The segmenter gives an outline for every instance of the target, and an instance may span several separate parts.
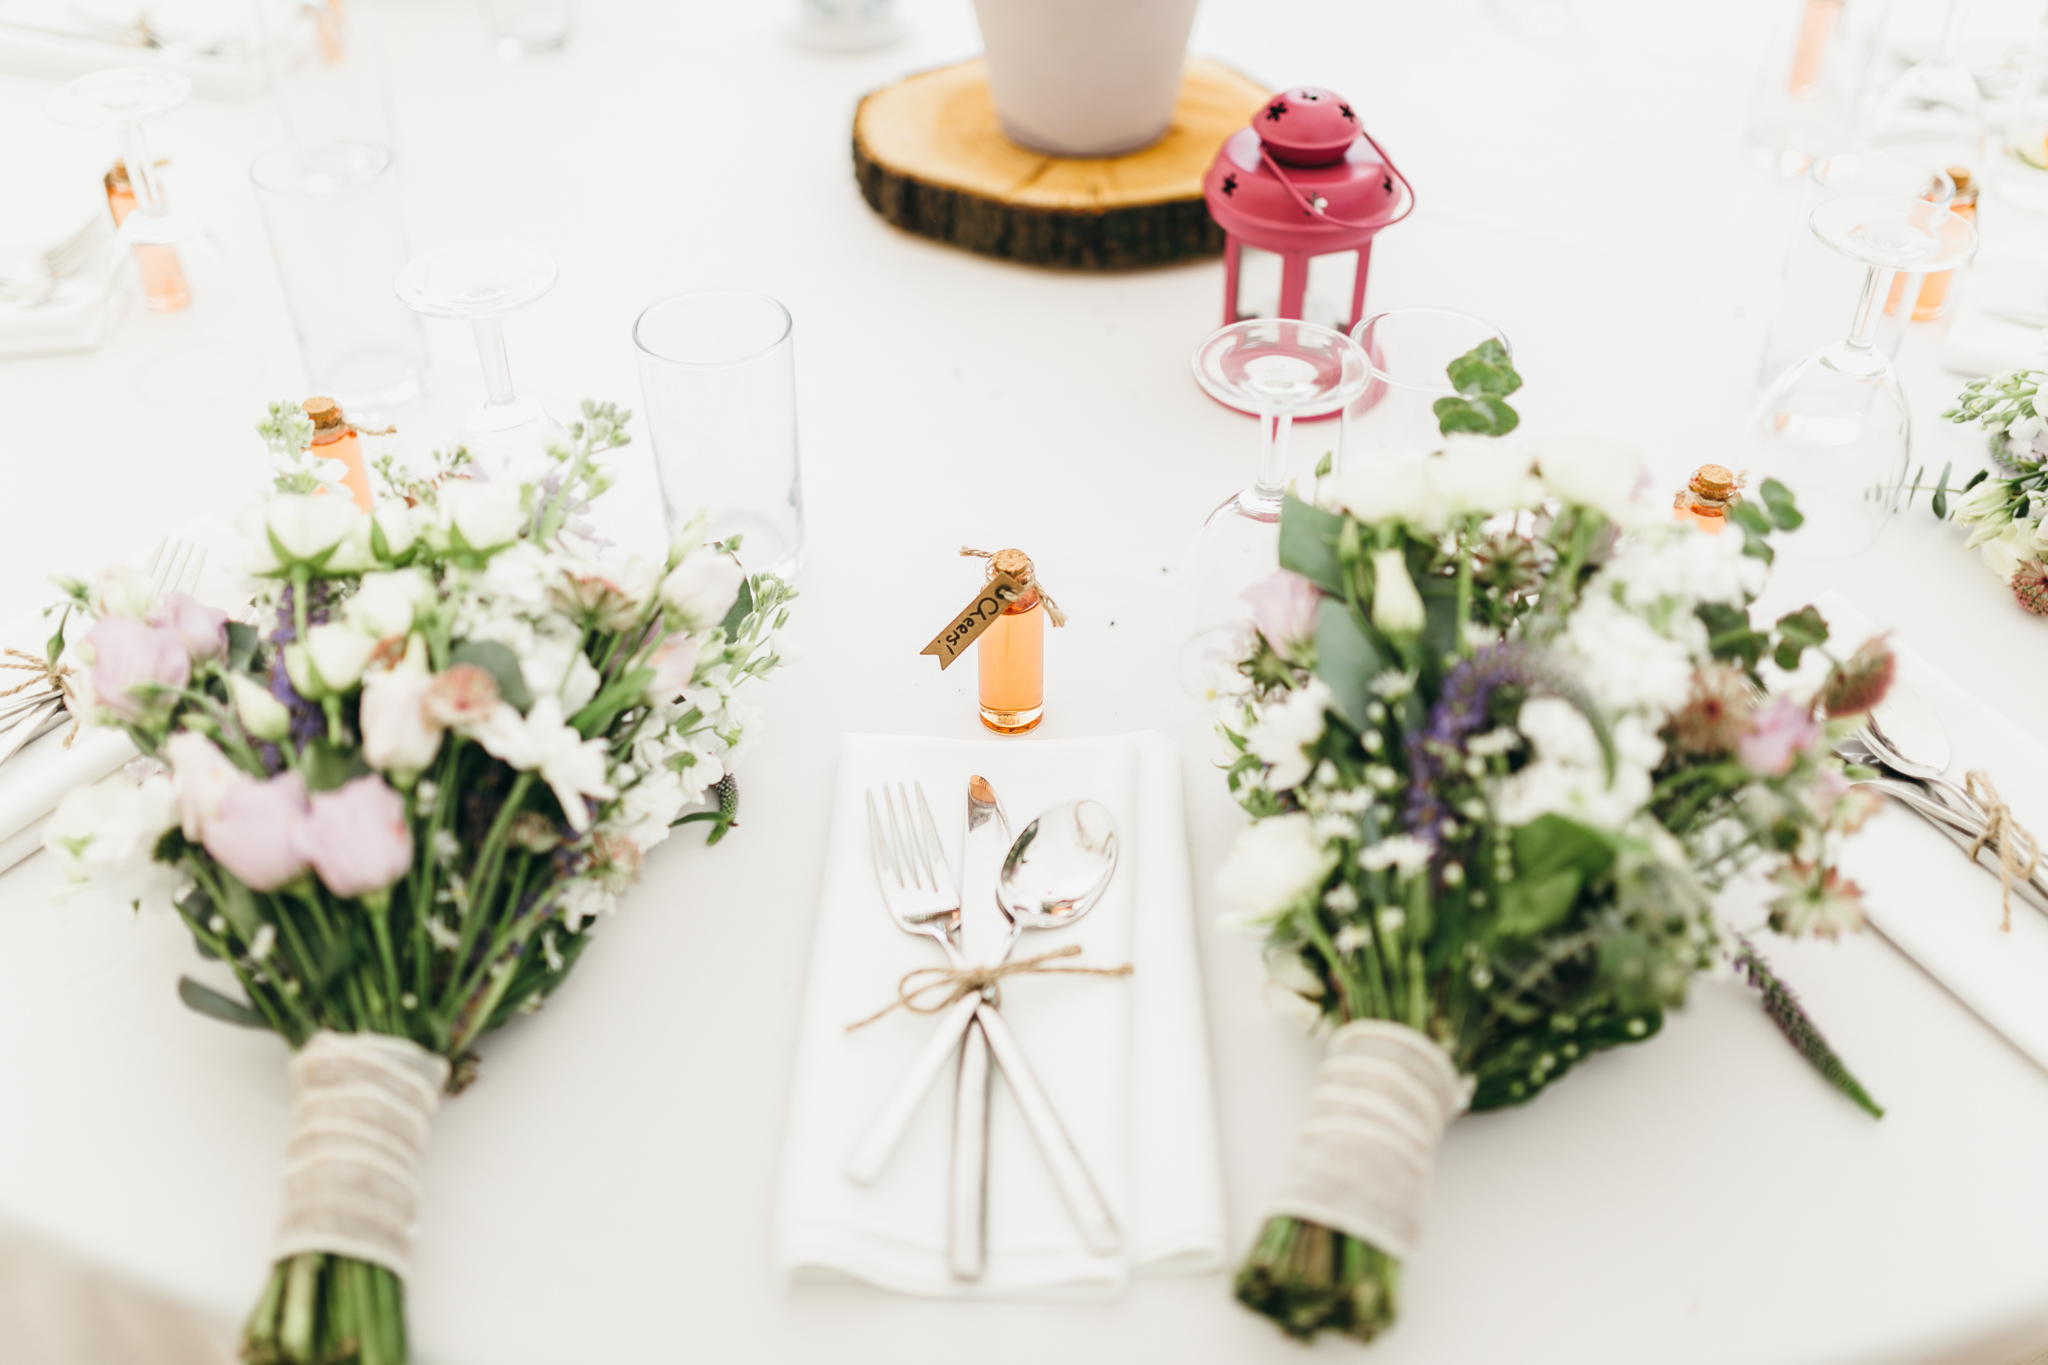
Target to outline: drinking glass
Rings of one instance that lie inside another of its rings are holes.
[[[1947,209],[1918,198],[1892,195],[1847,195],[1825,201],[1811,213],[1811,230],[1823,244],[1865,268],[1847,339],[1824,346],[1794,365],[1765,392],[1751,420],[1752,443],[1762,476],[1777,478],[1793,490],[1806,521],[1786,542],[1788,552],[1822,559],[1856,553],[1872,543],[1893,510],[1912,461],[1909,402],[1890,359],[1874,341],[1891,276],[1900,269],[1923,272],[1960,266],[1975,246],[1971,224]]]
[[[902,27],[893,14],[893,0],[798,0],[796,20],[785,29],[789,40],[801,46],[833,50],[855,50],[887,45],[901,36]]]
[[[1948,0],[1942,35],[1934,53],[1899,76],[1876,101],[1864,123],[1864,138],[1870,146],[1910,156],[1932,171],[1959,164],[1974,170],[1982,166],[1984,124],[1982,95],[1976,79],[1956,54],[1968,11],[1968,0]]]
[[[1759,162],[1785,176],[1800,174],[1817,154],[1845,144],[1853,131],[1856,100],[1874,53],[1883,0],[1776,0],[1783,27],[1763,49],[1768,55],[1751,95],[1748,140]],[[1789,48],[1789,61],[1779,56]]]
[[[1229,497],[1209,515],[1190,547],[1182,575],[1192,602],[1195,635],[1182,656],[1183,679],[1198,693],[1209,689],[1195,677],[1203,660],[1218,652],[1218,639],[1236,639],[1251,611],[1242,592],[1269,576],[1278,565],[1279,524],[1286,483],[1288,449],[1294,420],[1336,412],[1360,392],[1368,380],[1368,367],[1362,350],[1341,332],[1317,324],[1283,319],[1253,319],[1230,324],[1212,334],[1193,355],[1194,376],[1206,392],[1229,407],[1254,414],[1259,422],[1259,453],[1252,484]]]
[[[740,557],[750,570],[792,576],[801,565],[804,536],[797,434],[791,314],[767,295],[737,289],[687,292],[654,302],[637,318],[633,331],[646,414],[668,528],[672,536],[701,509],[708,513],[711,539],[742,535]]]
[[[543,297],[557,281],[557,266],[552,257],[538,247],[499,238],[456,243],[411,261],[397,275],[396,294],[403,303],[421,316],[470,321],[483,372],[487,398],[465,422],[465,444],[500,469],[530,466],[551,447],[567,445],[567,432],[536,402],[519,398],[513,387],[502,316]]]
[[[420,322],[386,287],[409,260],[389,151],[359,141],[277,147],[257,157],[250,170],[313,391],[333,396],[349,414],[377,420],[423,393],[426,357]]]
[[[507,62],[515,62],[530,55],[560,51],[567,45],[575,24],[576,0],[482,0],[496,55]]]
[[[1442,438],[1433,404],[1441,398],[1457,395],[1446,371],[1450,363],[1488,340],[1498,341],[1512,358],[1512,347],[1504,333],[1484,319],[1456,310],[1437,308],[1411,308],[1381,313],[1363,320],[1351,332],[1369,367],[1367,384],[1345,407],[1340,459],[1347,461],[1391,453],[1439,448]]]
[[[1762,355],[1758,383],[1767,384],[1799,359],[1840,335],[1840,299],[1850,295],[1863,275],[1858,265],[1823,245],[1811,232],[1811,212],[1822,202],[1845,195],[1877,194],[1919,197],[1943,209],[1949,208],[1955,193],[1954,183],[1943,171],[1928,171],[1918,160],[1891,153],[1863,150],[1833,152],[1815,158],[1809,167],[1805,198],[1786,258],[1780,297]],[[1907,271],[1894,279],[1895,302],[1888,296],[1889,311],[1879,321],[1876,344],[1889,355],[1896,355],[1914,306],[1906,300],[1918,301],[1923,274]]]

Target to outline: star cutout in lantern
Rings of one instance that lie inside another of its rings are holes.
[[[1394,191],[1394,185],[1390,175],[1383,176],[1383,191],[1391,195]]]
[[[1284,100],[1275,100],[1265,111],[1267,119],[1277,123],[1288,110],[1288,106]]]
[[[1222,192],[1226,197],[1233,196],[1237,185],[1237,178],[1233,172],[1227,175],[1221,186]]]
[[[1354,112],[1348,104],[1340,104],[1340,112],[1343,118],[1349,121],[1356,122],[1356,117]]]

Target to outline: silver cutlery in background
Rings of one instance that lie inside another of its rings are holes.
[[[858,1184],[870,1184],[887,1164],[915,1111],[971,1018],[978,1021],[1056,1184],[1090,1251],[1109,1255],[1121,1247],[1120,1233],[1070,1138],[1001,1014],[973,994],[956,1003],[941,1016],[939,1028],[896,1093],[890,1098],[849,1161],[845,1173]],[[882,789],[880,808],[872,789],[867,796],[872,855],[886,909],[901,930],[937,941],[954,967],[965,965],[953,938],[959,924],[960,904],[921,785],[917,784],[914,812],[908,786]]]

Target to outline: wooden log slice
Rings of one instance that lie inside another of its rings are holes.
[[[981,59],[918,74],[864,97],[854,119],[853,156],[862,195],[883,218],[903,229],[982,253],[1033,264],[1088,269],[1115,269],[1217,254],[1224,240],[1201,198],[1201,179],[1225,138],[1248,124],[1268,96],[1266,88],[1215,61],[1189,61],[1171,129],[1161,141],[1134,154],[1100,159],[1062,158],[1024,149],[1003,136]]]

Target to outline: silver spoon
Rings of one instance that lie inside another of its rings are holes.
[[[1946,802],[1981,823],[1988,817],[1977,801],[1945,775],[1953,757],[1951,744],[1936,714],[1919,695],[1903,683],[1894,681],[1883,701],[1869,713],[1861,736],[1871,753],[1892,770],[1925,783]]]

